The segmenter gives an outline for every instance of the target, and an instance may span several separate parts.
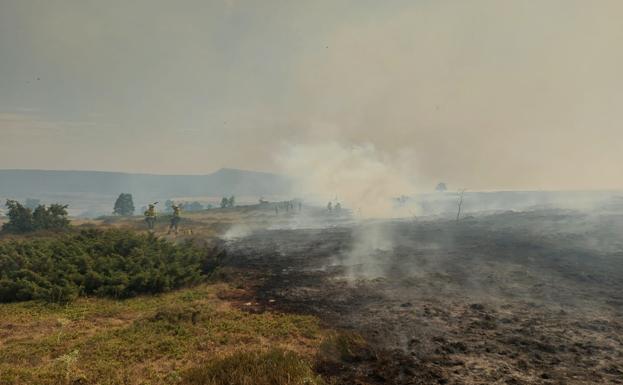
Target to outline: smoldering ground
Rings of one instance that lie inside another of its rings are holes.
[[[584,193],[580,196],[566,193],[473,193],[465,195],[465,213],[456,221],[456,193],[428,196],[416,193],[409,197],[415,204],[395,205],[395,199],[402,191],[390,186],[414,187],[413,180],[396,174],[382,175],[390,163],[369,147],[347,155],[331,156],[330,148],[342,154],[341,148],[333,144],[319,150],[295,149],[292,154],[302,155],[317,154],[306,158],[310,177],[299,185],[309,189],[308,206],[298,215],[294,213],[252,233],[228,242],[225,262],[229,279],[247,290],[242,308],[251,311],[275,310],[315,314],[331,327],[362,334],[368,346],[338,368],[334,364],[320,362],[317,370],[340,383],[351,384],[459,384],[482,383],[541,384],[617,383],[623,373],[623,243],[623,201],[617,193]],[[339,215],[323,206],[312,208],[311,198],[320,196],[319,202],[341,196],[345,211]],[[374,171],[368,180],[355,167],[341,173],[344,164],[371,164]],[[349,207],[351,202],[379,205],[360,216]],[[387,218],[390,214],[402,211],[402,218]],[[382,219],[374,218],[375,211],[388,215]],[[413,207],[421,210],[413,217]],[[351,182],[342,184],[340,176]]]
[[[468,217],[458,222],[446,219],[390,220],[357,223],[327,228],[261,231],[229,244],[225,264],[232,273],[228,278],[247,288],[249,310],[262,311],[271,309],[316,314],[330,326],[360,333],[369,344],[369,351],[335,370],[323,365],[318,369],[346,384],[394,383],[398,384],[479,383],[550,384],[618,383],[622,374],[623,340],[623,247],[619,235],[623,229],[623,210],[591,214],[568,210],[533,210],[522,212],[506,212]],[[379,233],[371,237],[369,225]]]
[[[334,141],[317,141],[308,143],[284,144],[280,153],[276,157],[284,173],[294,180],[291,194],[304,200],[309,207],[318,206],[315,210],[308,209],[270,226],[274,229],[350,226],[352,241],[350,248],[334,256],[335,262],[349,267],[348,276],[352,278],[364,277],[368,278],[385,277],[389,264],[388,257],[398,245],[394,227],[379,219],[426,220],[446,220],[503,213],[532,212],[536,210],[551,210],[552,216],[542,215],[543,223],[533,223],[531,230],[548,224],[561,231],[570,226],[561,221],[550,222],[564,210],[591,216],[596,214],[611,202],[618,202],[619,194],[615,192],[495,191],[488,192],[468,191],[461,197],[457,187],[450,184],[451,190],[442,193],[425,191],[418,183],[418,169],[415,155],[405,150],[394,154],[384,153],[368,142],[360,145],[341,143]],[[453,243],[452,236],[448,235],[442,242],[442,247]],[[333,205],[333,210],[321,210],[328,203]],[[342,212],[336,212],[335,207],[339,203],[342,207]],[[461,213],[458,212],[458,203],[462,198]],[[510,221],[500,225],[513,226],[514,222]],[[431,240],[428,247],[439,247]],[[410,266],[409,271],[417,270],[418,266]]]

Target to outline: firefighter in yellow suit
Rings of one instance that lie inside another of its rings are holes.
[[[178,232],[178,226],[181,219],[181,207],[178,205],[173,204],[172,206],[173,212],[170,223],[170,225],[168,233],[170,234],[174,230],[176,235]]]
[[[149,230],[153,230],[155,225],[156,217],[155,204],[149,204],[147,209],[144,213],[145,219],[145,223],[146,221]]]

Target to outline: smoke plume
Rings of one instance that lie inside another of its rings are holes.
[[[372,144],[354,145],[346,146],[336,142],[325,142],[325,143],[289,145],[278,159],[286,174],[290,175],[295,180],[294,194],[312,203],[323,204],[339,202],[343,207],[351,210],[356,217],[365,218],[384,218],[410,215],[409,211],[397,208],[397,198],[403,195],[412,195],[415,191],[413,171],[409,166],[408,156],[392,157],[378,151]]]

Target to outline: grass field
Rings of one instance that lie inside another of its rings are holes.
[[[315,317],[274,313],[252,314],[238,310],[218,297],[218,293],[229,288],[223,284],[205,284],[191,289],[185,289],[162,295],[138,297],[122,301],[82,298],[66,306],[27,302],[0,305],[0,384],[146,384],[187,384],[245,383],[245,373],[264,373],[266,362],[277,362],[272,367],[273,377],[264,379],[267,384],[320,383],[309,367],[322,340],[323,333]],[[200,382],[196,379],[217,372],[216,382]],[[233,376],[225,378],[224,370]]]

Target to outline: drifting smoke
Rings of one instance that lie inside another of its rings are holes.
[[[354,227],[352,234],[352,246],[343,256],[341,263],[345,266],[346,277],[350,279],[371,279],[385,276],[388,262],[390,261],[395,245],[395,237],[388,227],[377,222]]]
[[[405,160],[393,158],[381,153],[371,144],[345,146],[335,142],[288,146],[286,150],[278,159],[286,174],[292,176],[295,182],[294,194],[316,204],[325,204],[330,201],[334,203],[338,202],[346,208],[350,209],[358,218],[385,218],[411,215],[408,210],[396,208],[396,197],[414,194],[415,188],[411,171],[406,166],[410,163]]]
[[[230,241],[245,237],[249,235],[253,232],[253,228],[249,225],[242,223],[244,224],[238,224],[234,225],[225,232],[221,237],[223,240]]]
[[[414,215],[414,209],[406,206],[397,199],[402,196],[412,196],[416,191],[413,175],[413,164],[406,155],[392,157],[380,152],[371,144],[345,146],[336,142],[288,146],[286,151],[278,159],[286,174],[290,175],[295,181],[294,194],[313,204],[320,205],[339,202],[344,208],[351,210],[355,218],[367,221],[354,225],[351,246],[337,257],[339,264],[346,266],[346,276],[351,279],[384,277],[386,258],[391,254],[394,248],[394,236],[381,222],[368,220],[374,218],[392,218],[410,216]]]

